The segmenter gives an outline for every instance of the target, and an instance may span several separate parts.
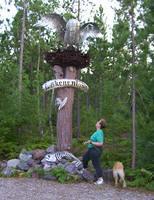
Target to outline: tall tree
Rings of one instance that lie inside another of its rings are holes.
[[[25,24],[26,14],[27,4],[26,0],[23,0],[22,5],[23,3],[23,14],[22,19],[21,34],[20,46],[20,50],[19,65],[19,104],[21,107],[21,100],[23,85],[22,81],[23,77],[23,58],[24,46],[24,42],[25,30],[26,32],[25,28]]]
[[[132,161],[131,165],[133,169],[136,167],[136,94],[135,77],[134,69],[135,67],[135,38],[134,34],[135,28],[134,6],[134,2],[133,0],[131,6],[130,10],[131,24],[131,40],[132,46],[131,44],[132,54],[132,73],[131,71],[132,79],[132,90],[131,88],[132,92]]]

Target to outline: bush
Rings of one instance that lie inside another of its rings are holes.
[[[147,184],[145,187],[147,190],[154,191],[154,179],[152,182],[148,183]]]
[[[6,142],[5,144],[5,142],[1,142],[0,151],[0,159],[10,159],[18,157],[20,150],[19,146],[16,144],[10,142]]]
[[[126,172],[126,178],[128,181],[127,180],[128,186],[135,187],[143,187],[149,190],[154,190],[154,177],[153,173],[145,169],[138,169],[134,170],[130,169],[127,169]]]
[[[43,168],[34,168],[33,172],[31,173],[36,173],[38,176],[40,178],[44,176],[44,172],[45,173]]]
[[[73,180],[73,176],[72,176],[69,174],[68,173],[65,169],[61,167],[56,167],[58,168],[54,168],[51,172],[52,175],[55,176],[60,183],[64,183],[69,182]]]

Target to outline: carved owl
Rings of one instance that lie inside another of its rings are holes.
[[[79,21],[76,19],[70,19],[66,22],[62,16],[58,14],[54,13],[52,14],[43,16],[39,22],[38,23],[39,26],[42,26],[47,28],[52,31],[57,32],[57,33],[64,45],[64,48],[67,49],[79,49],[83,44],[87,44],[88,42],[88,38],[93,38],[102,37],[102,35],[96,23],[88,22],[90,23],[85,23],[85,24],[81,26]]]

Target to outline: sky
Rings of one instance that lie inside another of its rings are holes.
[[[110,38],[112,33],[112,28],[113,24],[114,16],[115,13],[113,8],[116,7],[117,9],[118,5],[118,4],[116,0],[92,0],[92,2],[96,5],[93,8],[93,10],[97,10],[101,4],[104,10],[104,21],[106,22],[107,26],[108,37]],[[1,2],[0,4],[2,7],[3,8],[0,13],[0,20],[6,19],[7,18],[11,19],[15,16],[16,12],[16,9],[12,2],[9,6],[8,2],[7,4],[8,0],[1,0]],[[85,21],[89,19],[91,15],[90,10],[92,9],[87,8],[83,16],[84,20]],[[1,26],[0,29],[0,31],[4,30],[4,27]],[[9,9],[10,11],[7,10]]]

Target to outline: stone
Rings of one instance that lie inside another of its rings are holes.
[[[51,169],[51,165],[49,163],[45,163],[43,167],[44,170],[48,170],[49,169],[50,170]]]
[[[52,169],[56,168],[58,166],[54,163],[50,164],[44,165],[43,169],[46,171],[50,171]]]
[[[37,150],[33,150],[32,155],[33,159],[36,160],[42,160],[44,157],[46,153],[45,150],[41,149],[35,149]]]
[[[59,162],[57,165],[57,167],[65,168],[63,167],[65,167],[64,164],[63,164]]]
[[[63,164],[67,163],[67,160],[65,159],[61,159],[60,163],[61,162]]]
[[[91,181],[94,179],[93,174],[86,170],[83,170],[82,162],[77,158],[70,153],[66,154],[66,152],[61,152],[62,153],[60,158],[58,160],[55,156],[56,152],[54,148],[54,145],[51,145],[46,151],[42,149],[38,149],[34,150],[31,152],[24,150],[22,150],[19,156],[19,159],[13,159],[3,162],[2,160],[0,163],[0,169],[4,171],[2,171],[2,175],[7,176],[11,176],[17,173],[21,174],[25,174],[25,173],[30,176],[28,177],[42,178],[46,180],[56,180],[56,177],[53,176],[51,172],[54,168],[60,167],[64,169],[70,174],[79,178],[83,180]],[[104,170],[105,175],[104,176],[108,174],[107,172],[106,174]],[[60,152],[58,152],[58,156],[60,156],[59,154]],[[46,153],[48,150],[48,154]]]
[[[42,161],[41,159],[42,166],[43,164],[43,169],[49,169],[54,168],[51,166],[57,166],[56,163],[51,162],[47,161],[46,161],[45,157]]]
[[[84,180],[89,181],[94,181],[94,176],[91,172],[86,169],[82,169],[84,170],[79,171],[79,174]]]
[[[49,146],[46,150],[47,154],[51,153],[51,154],[56,152],[56,149],[54,145]]]
[[[36,161],[35,163],[34,158],[33,160],[32,158],[28,160],[27,163],[30,167],[34,167],[36,165]]]
[[[1,173],[3,175],[8,177],[12,176],[15,172],[15,169],[11,167],[7,167],[3,169]]]
[[[67,165],[65,168],[66,171],[71,174],[75,174],[77,171],[77,169],[75,165],[71,163],[72,164]]]
[[[26,162],[22,161],[21,160],[17,166],[17,168],[24,171],[28,171],[28,170],[30,167]]]
[[[19,154],[19,159],[25,162],[26,162],[32,158],[32,153],[30,152],[24,151]]]
[[[3,169],[7,167],[7,161],[0,161],[0,169]]]
[[[112,169],[103,169],[103,178],[106,183],[109,183],[114,181],[113,177],[113,173]]]
[[[16,168],[20,161],[19,159],[10,159],[12,160],[8,160],[7,163],[7,167],[9,167]]]
[[[45,171],[44,176],[42,178],[46,180],[52,180],[53,181],[58,179],[50,173],[52,172]]]
[[[34,169],[41,168],[42,168],[42,165],[40,164],[36,164],[34,167]]]

